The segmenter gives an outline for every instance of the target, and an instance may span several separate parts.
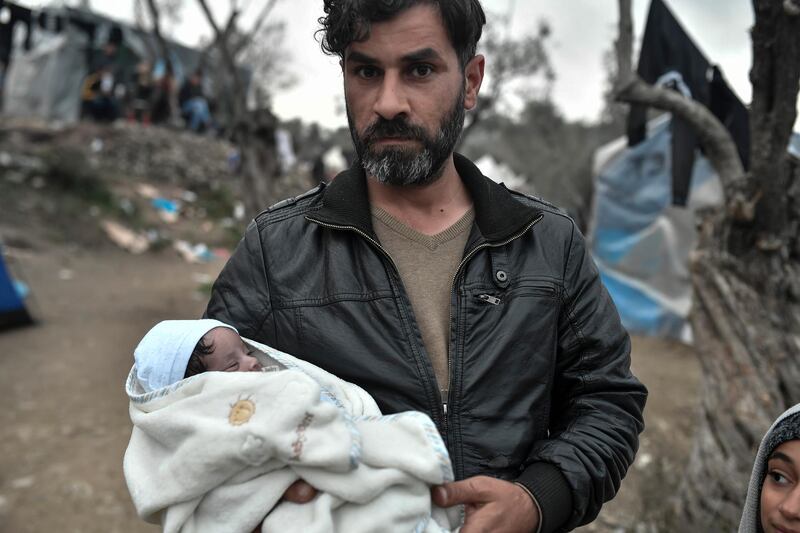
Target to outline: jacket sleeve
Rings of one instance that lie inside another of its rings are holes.
[[[242,240],[213,285],[211,296],[204,317],[218,320],[237,328],[240,335],[260,342],[268,343],[263,330],[271,314],[269,285],[265,263],[265,259],[260,232],[257,224],[254,220],[248,227]]]
[[[603,503],[614,497],[638,448],[638,435],[644,429],[643,412],[648,390],[630,372],[630,338],[622,325],[617,311],[600,278],[599,273],[588,251],[583,237],[573,224],[566,260],[559,326],[559,342],[553,388],[548,439],[535,443],[525,469],[517,480],[530,490],[542,510],[542,532],[569,530],[592,521],[598,514]]]

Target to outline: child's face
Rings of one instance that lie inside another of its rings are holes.
[[[792,440],[784,443],[777,447],[768,460],[767,475],[762,487],[760,504],[761,510],[760,520],[765,533],[800,533],[800,440]]]
[[[228,328],[220,327],[213,329],[206,334],[205,339],[213,343],[214,351],[203,357],[203,361],[209,371],[240,372],[261,371],[262,366],[253,355],[254,350],[245,344],[237,333]]]

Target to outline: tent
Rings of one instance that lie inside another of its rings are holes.
[[[692,333],[687,318],[693,301],[689,268],[690,255],[697,245],[696,214],[699,209],[721,205],[723,193],[719,180],[708,161],[698,151],[692,171],[687,208],[674,206],[672,200],[672,135],[671,120],[667,114],[649,123],[647,139],[635,146],[628,148],[626,138],[621,138],[598,150],[595,156],[595,198],[589,233],[592,252],[602,278],[618,309],[624,325],[633,333],[676,339],[692,343]],[[788,152],[800,162],[800,134],[794,134]]]
[[[10,41],[9,64],[4,83],[3,113],[8,116],[32,117],[67,122],[77,121],[80,117],[81,104],[80,95],[83,82],[95,57],[114,31],[121,33],[120,49],[116,60],[123,83],[132,78],[137,64],[142,60],[157,54],[158,46],[151,34],[85,9],[54,7],[31,12],[25,21],[28,25],[18,24],[13,36],[7,30],[5,37]],[[201,64],[203,53],[168,40],[168,48],[178,84]],[[154,74],[163,69],[163,60],[154,64]]]
[[[74,32],[65,32],[57,35],[48,35],[34,48],[16,57],[8,71],[5,83],[4,112],[7,116],[32,117],[69,122],[77,121],[80,116],[80,93],[83,80],[88,73],[85,58],[86,38]]]
[[[23,299],[24,287],[19,283],[14,281],[11,277],[2,252],[2,245],[0,245],[0,331],[33,323],[32,318],[25,306]]]

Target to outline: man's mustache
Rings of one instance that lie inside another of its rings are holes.
[[[385,138],[392,138],[416,140],[422,141],[423,143],[427,141],[427,132],[422,128],[409,123],[405,118],[398,118],[390,120],[379,118],[376,122],[369,126],[365,131],[362,137],[364,143],[368,145],[373,143],[378,140]]]

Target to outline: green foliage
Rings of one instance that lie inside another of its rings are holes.
[[[480,95],[477,107],[471,112],[462,137],[462,143],[470,136],[475,128],[484,120],[502,113],[513,95],[523,101],[549,98],[550,90],[556,76],[549,57],[547,46],[551,31],[549,24],[544,21],[540,22],[536,33],[519,38],[514,37],[504,31],[511,25],[512,12],[503,17],[494,16],[492,22],[487,25],[478,51],[486,56],[486,79]]]
[[[213,220],[219,220],[233,216],[236,200],[234,195],[230,188],[216,182],[212,182],[212,184],[198,187],[195,191],[198,196],[198,204],[204,208],[208,217]]]
[[[56,189],[102,208],[111,208],[114,204],[114,197],[104,180],[93,168],[82,151],[76,148],[66,147],[55,147],[51,150],[43,154],[44,171],[43,176],[47,184]]]

